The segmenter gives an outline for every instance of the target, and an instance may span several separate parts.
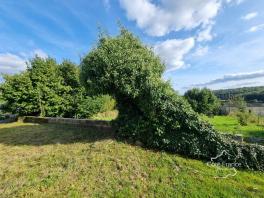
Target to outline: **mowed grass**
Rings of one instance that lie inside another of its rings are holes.
[[[235,116],[215,116],[211,118],[206,117],[205,119],[209,121],[215,128],[217,130],[224,133],[239,134],[241,134],[247,137],[251,136],[258,137],[264,137],[264,125],[259,125],[254,123],[250,123],[246,126],[241,126]]]
[[[237,176],[225,178],[215,178],[229,173],[233,173],[232,169],[224,169],[220,171],[216,168],[207,166],[205,162],[185,158],[178,155],[149,150],[123,142],[117,141],[113,134],[84,128],[76,128],[68,126],[42,124],[44,125],[18,123],[0,124],[0,196],[5,198],[12,197],[203,197],[264,197],[264,172],[238,171]]]

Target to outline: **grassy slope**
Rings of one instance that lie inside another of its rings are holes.
[[[231,116],[215,116],[212,118],[206,118],[217,130],[225,133],[242,134],[245,136],[251,136],[260,137],[264,137],[264,126],[251,123],[246,126],[240,126],[238,121],[235,117]]]
[[[225,179],[216,179],[215,176],[220,176],[224,173],[230,173],[231,169],[226,169],[222,172],[219,172],[213,167],[209,167],[204,163],[200,161],[188,159],[175,155],[162,152],[157,152],[148,150],[121,142],[116,141],[111,134],[98,131],[51,125],[38,125],[18,123],[0,125],[0,195],[4,197],[61,197],[65,196],[70,197],[99,197],[111,196],[120,197],[137,197],[141,196],[154,197],[231,197],[264,197],[264,174],[259,172],[239,171],[236,176]]]

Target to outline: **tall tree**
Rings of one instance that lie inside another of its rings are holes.
[[[31,60],[28,65],[28,70],[33,87],[38,94],[38,101],[40,109],[40,116],[63,116],[64,112],[67,107],[69,102],[65,99],[69,93],[71,87],[63,84],[64,81],[60,74],[58,65],[54,59],[48,58],[44,59],[37,56]]]

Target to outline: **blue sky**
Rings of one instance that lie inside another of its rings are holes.
[[[174,88],[182,93],[192,87],[207,87],[213,89],[264,85],[264,0],[258,0],[132,0],[99,0],[95,1],[77,0],[0,0],[0,73],[14,73],[24,70],[26,66],[25,61],[37,54],[42,57],[52,56],[59,61],[67,58],[79,64],[81,58],[95,45],[99,26],[107,30],[109,34],[116,35],[118,31],[117,21],[121,21],[122,24],[139,37],[159,55],[166,65],[167,69],[163,77],[170,80]]]

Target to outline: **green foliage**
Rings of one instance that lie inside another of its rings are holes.
[[[97,98],[101,104],[100,112],[105,112],[114,110],[116,106],[116,101],[109,95],[101,95],[97,96]]]
[[[4,75],[4,79],[5,81],[2,85],[1,83],[0,89],[2,94],[1,97],[6,101],[2,106],[2,110],[8,112],[10,112],[14,114],[25,115],[34,115],[38,113],[39,113],[38,98],[38,94],[36,90],[34,90],[32,83],[30,79],[30,76],[28,72],[23,73],[11,76],[7,75]]]
[[[115,100],[114,100],[108,95],[98,95],[100,96],[92,97],[87,96],[81,100],[79,100],[77,108],[77,117],[80,118],[89,118],[94,115],[100,112],[104,112],[113,110],[115,107]]]
[[[55,60],[51,58],[44,59],[37,57],[33,58],[28,66],[28,70],[33,87],[36,91],[39,99],[37,99],[40,111],[40,116],[46,116],[50,117],[63,116],[64,113],[69,105],[69,101],[67,99],[71,90],[71,87],[63,84],[64,80],[62,76],[60,76],[60,72],[57,64]]]
[[[236,115],[241,126],[247,126],[249,121],[250,115],[249,113],[245,112],[237,112]]]
[[[218,113],[219,111],[220,103],[218,99],[210,89],[204,88],[202,89],[194,88],[192,89],[187,91],[184,95],[185,97],[192,107],[194,111],[207,115],[214,115]]]
[[[71,62],[67,60],[64,60],[59,66],[59,70],[61,77],[62,75],[63,80],[63,84],[67,86],[69,86],[73,89],[77,89],[81,87],[80,83],[79,74],[80,76],[80,71],[78,66]]]
[[[37,115],[51,117],[76,117],[87,118],[96,113],[113,110],[116,102],[109,96],[100,96],[91,98],[85,90],[80,84],[80,78],[79,80],[80,71],[78,67],[73,63],[69,61],[63,61],[59,66],[54,59],[50,58],[43,59],[39,57],[34,57],[28,64],[27,70],[23,73],[11,76],[7,75],[4,76],[5,82],[0,86],[1,97],[6,102],[2,105],[2,109],[6,112],[22,115]]]
[[[243,97],[239,96],[235,96],[237,97],[232,97],[229,102],[231,102],[229,103],[238,109],[238,111],[243,112],[247,111],[246,110],[247,104]]]
[[[64,117],[77,117],[78,111],[78,106],[81,101],[84,96],[85,98],[86,93],[84,89],[80,84],[80,80],[79,78],[80,72],[79,67],[75,64],[69,61],[65,60],[59,66],[58,64],[59,74],[63,80],[63,85],[66,86],[70,87],[68,93],[64,98],[68,103],[67,107],[64,112]]]
[[[249,114],[246,110],[247,106],[247,104],[244,99],[244,98],[240,96],[238,96],[230,98],[229,103],[229,104],[233,106],[238,110],[235,112],[235,116],[237,117],[239,123],[243,126],[247,126],[249,121],[250,116],[251,118],[250,112]]]
[[[225,139],[219,134],[207,123],[201,120],[198,114],[194,112],[186,100],[175,92],[168,83],[163,81],[161,76],[165,68],[158,57],[154,55],[153,51],[145,46],[127,30],[122,29],[121,34],[116,37],[104,37],[100,38],[98,45],[84,58],[81,64],[81,78],[86,88],[91,89],[98,93],[107,93],[114,96],[117,102],[117,107],[119,111],[119,115],[114,124],[117,128],[120,137],[127,137],[142,141],[146,146],[177,152],[192,157],[210,160],[224,150],[228,151],[233,157],[224,159],[227,162],[234,162],[241,163],[241,168],[264,170],[264,149],[259,146],[255,146],[241,145]]]

